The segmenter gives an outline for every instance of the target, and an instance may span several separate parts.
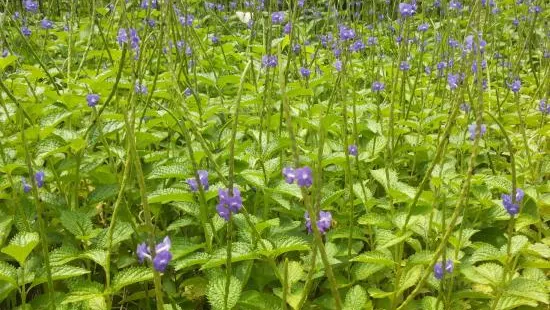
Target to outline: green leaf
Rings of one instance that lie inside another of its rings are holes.
[[[118,221],[114,224],[112,236],[112,247],[124,241],[129,239],[134,232],[134,231],[130,223]],[[98,237],[95,245],[99,248],[107,248],[108,244],[108,232],[109,228],[105,228]]]
[[[248,260],[253,260],[259,258],[258,254],[254,252],[250,245],[242,242],[233,242],[232,247],[232,251],[231,260],[233,263],[236,262]],[[227,259],[227,251],[225,247],[223,247],[216,251],[212,256],[209,261],[204,264],[200,269],[206,269],[220,266],[226,263]]]
[[[502,258],[502,253],[495,247],[490,244],[484,243],[482,243],[475,251],[472,255],[471,258],[472,263],[475,263],[483,261],[499,260],[500,261],[503,257]]]
[[[151,268],[143,267],[130,267],[130,268],[120,271],[114,278],[112,283],[111,292],[115,293],[119,291],[123,288],[130,285],[137,283],[151,281],[153,278],[153,273]]]
[[[18,58],[17,56],[13,55],[9,55],[6,57],[0,57],[0,72],[3,72],[6,68],[14,63]]]
[[[249,290],[242,293],[237,305],[237,309],[248,310],[281,310],[281,299],[280,299],[272,294],[258,292],[258,291]]]
[[[80,255],[80,257],[89,259],[102,266],[103,268],[106,264],[107,256],[107,252],[103,250],[99,249],[92,249]]]
[[[419,281],[422,274],[423,269],[423,265],[416,265],[407,271],[407,273],[400,279],[399,288],[399,293],[401,293],[405,290],[413,286]]]
[[[189,192],[190,191],[178,188],[164,188],[166,189],[161,189],[153,192],[148,195],[148,203],[158,203],[165,204],[171,202],[191,202],[191,203],[195,202],[193,193]]]
[[[13,286],[17,286],[17,272],[15,268],[10,264],[6,262],[0,261],[0,281],[5,281],[13,285]]]
[[[79,276],[90,273],[90,271],[83,268],[67,265],[61,266],[53,266],[51,270],[52,274],[52,280],[57,281]],[[46,270],[42,268],[41,274],[37,275],[32,284],[33,287],[40,284],[47,282]]]
[[[391,255],[391,252],[387,251],[386,252],[382,251],[372,251],[370,252],[362,253],[362,254],[352,259],[351,260],[351,261],[358,262],[369,263],[381,265],[389,267],[393,267],[395,263]]]
[[[306,251],[310,250],[309,243],[305,240],[299,237],[295,236],[288,236],[286,237],[282,237],[274,241],[275,245],[274,249],[266,251],[261,251],[262,254],[267,256],[276,257],[282,254],[293,251]]]
[[[263,174],[259,171],[255,170],[250,170],[246,169],[248,170],[243,170],[240,174],[240,176],[244,178],[250,185],[257,188],[262,189],[266,186],[265,185]]]
[[[506,291],[506,294],[513,296],[525,298],[532,299],[545,304],[549,304],[549,297],[548,292],[543,283],[522,277],[517,277],[512,280]]]
[[[344,304],[343,309],[348,310],[363,310],[368,301],[368,297],[366,292],[360,285],[356,285],[347,292]]]
[[[100,230],[94,228],[91,220],[85,213],[76,211],[66,210],[61,212],[60,220],[61,224],[72,234],[79,240],[89,240],[93,238],[99,234]]]
[[[519,252],[528,246],[528,238],[522,235],[517,235],[512,237],[511,244],[511,255],[514,256]],[[507,246],[503,246],[503,248],[501,251],[505,252],[505,247]]]
[[[539,304],[531,299],[522,298],[514,296],[503,296],[499,301],[495,309],[498,310],[504,310],[515,309],[523,305],[533,307],[535,307]]]
[[[25,260],[32,251],[39,243],[39,237],[38,233],[30,232],[20,232],[10,241],[9,245],[3,248],[2,252],[9,255],[19,262],[20,265],[24,265]]]
[[[225,306],[225,291],[226,281],[225,277],[219,276],[215,276],[209,283],[207,291],[207,297],[209,302],[214,310],[222,309],[231,309],[236,306],[236,305],[239,300],[242,288],[241,285],[241,281],[237,278],[233,276],[230,279],[228,296],[227,297],[227,308]]]
[[[167,179],[172,178],[181,179],[192,178],[193,176],[191,170],[187,169],[185,165],[179,164],[172,164],[174,165],[160,166],[156,167],[148,174],[147,179]]]

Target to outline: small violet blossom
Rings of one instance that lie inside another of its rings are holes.
[[[204,190],[208,190],[209,186],[208,177],[208,171],[204,170],[198,170],[197,173],[200,183],[202,186]],[[198,185],[195,178],[190,178],[186,181],[189,186],[190,186],[191,190],[191,191],[196,192],[198,191]]]
[[[358,147],[355,145],[349,145],[348,148],[348,153],[353,156],[357,156],[358,154]]]
[[[172,258],[172,254],[170,251],[171,246],[171,242],[170,237],[166,236],[163,241],[155,246],[155,255],[152,259],[152,254],[149,248],[145,242],[138,245],[136,252],[140,264],[144,262],[145,258],[153,262],[153,265],[156,271],[160,272],[164,272]]]
[[[520,206],[519,205],[521,202],[524,196],[524,192],[521,188],[517,188],[515,192],[516,193],[515,197],[515,201],[513,201],[512,196],[507,194],[502,194],[503,206],[510,215],[513,216],[519,213]]]
[[[38,188],[42,188],[44,184],[45,173],[43,171],[39,171],[35,173],[35,180]]]
[[[235,186],[233,189],[233,196],[229,196],[229,190],[219,189],[218,194],[219,199],[219,203],[216,208],[217,211],[220,217],[224,218],[227,221],[229,221],[231,212],[236,213],[242,208],[242,200],[240,192]]]
[[[99,95],[97,94],[88,94],[86,97],[87,105],[90,107],[95,107],[99,101],[100,99]]]
[[[468,130],[470,134],[470,140],[474,140],[475,139],[477,126],[476,123],[473,123],[468,126]],[[486,132],[487,128],[485,124],[481,124],[480,129],[480,136],[482,137]]]
[[[319,231],[321,234],[325,234],[330,228],[332,223],[332,214],[328,211],[320,211],[318,217],[317,223],[317,227]],[[306,226],[308,233],[312,233],[311,222],[311,220],[308,212],[306,211],[304,215],[304,217],[306,221]]]

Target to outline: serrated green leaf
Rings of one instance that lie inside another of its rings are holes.
[[[274,249],[267,251],[261,251],[260,253],[267,256],[276,257],[282,254],[293,251],[305,251],[310,250],[309,243],[303,239],[295,236],[288,236],[290,237],[285,237],[275,240],[275,245]]]
[[[150,281],[153,279],[153,273],[151,269],[146,267],[130,267],[119,272],[114,278],[112,284],[111,290],[114,294],[119,291],[123,288],[132,284]]]
[[[192,172],[184,165],[180,164],[171,164],[173,165],[161,166],[155,167],[147,176],[148,179],[167,179],[171,178],[182,179],[193,178]]]
[[[399,293],[400,293],[409,288],[413,286],[419,281],[422,274],[423,269],[423,265],[415,265],[405,273],[405,275],[400,279],[399,288]]]
[[[5,281],[13,285],[13,286],[17,286],[17,270],[10,264],[6,262],[0,261],[0,281]]]
[[[100,230],[94,229],[91,219],[84,213],[70,210],[66,210],[61,213],[60,219],[61,223],[64,227],[66,229],[78,239],[81,240],[89,240],[93,238],[99,234]]]
[[[90,271],[83,268],[67,265],[61,266],[52,266],[51,270],[52,276],[52,280],[57,281],[79,276],[90,273]],[[37,275],[32,284],[34,286],[47,282],[46,271],[43,269],[40,274]]]
[[[161,189],[153,192],[148,195],[148,203],[158,203],[165,204],[171,202],[195,202],[194,198],[194,194],[187,190],[182,189],[178,188],[164,188],[166,189]]]
[[[243,170],[239,175],[243,178],[253,187],[255,187],[259,189],[264,189],[265,185],[263,174],[259,171],[255,170],[250,170],[246,169],[248,170]]]
[[[368,297],[366,292],[360,285],[356,285],[347,292],[345,300],[343,309],[348,310],[363,310],[368,301]]]
[[[23,265],[28,256],[32,251],[39,243],[39,237],[38,233],[30,232],[20,232],[10,241],[9,245],[3,248],[2,252],[12,257],[17,260],[20,265]]]
[[[236,305],[240,297],[241,292],[242,288],[241,285],[241,281],[237,278],[233,276],[230,279],[228,296],[227,297],[227,305],[225,302],[225,290],[226,282],[225,277],[217,276],[209,282],[209,285],[207,291],[207,295],[208,301],[214,310],[223,309],[233,309]]]
[[[389,267],[393,267],[395,263],[391,255],[391,253],[380,251],[368,251],[370,252],[363,253],[359,255],[352,259],[351,260],[351,261],[356,262],[368,263],[381,265]]]

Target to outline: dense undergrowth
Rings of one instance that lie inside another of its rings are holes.
[[[550,216],[550,6],[542,0],[424,1],[405,3],[390,1],[262,1],[214,2],[174,0],[86,1],[68,0],[0,1],[0,309],[530,309],[549,308]]]

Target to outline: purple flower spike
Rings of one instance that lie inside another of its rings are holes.
[[[434,277],[439,280],[441,280],[442,279],[444,274],[444,270],[441,262],[439,262],[434,265]]]
[[[470,140],[474,140],[475,139],[477,126],[476,123],[473,123],[469,125],[468,128],[470,135]],[[481,124],[480,133],[481,137],[485,134],[486,130],[486,126],[485,124]]]
[[[44,18],[45,19],[41,20],[40,24],[43,29],[52,29],[53,27],[53,22]]]
[[[263,67],[272,68],[276,67],[278,63],[278,59],[276,55],[264,55],[262,58],[262,63]]]
[[[148,247],[146,243],[144,242],[138,245],[136,253],[138,257],[140,264],[143,263],[144,259],[146,258],[151,259],[151,255]]]
[[[31,185],[27,183],[25,178],[23,176],[22,181],[23,190],[25,193],[29,193],[31,191],[32,187]]]
[[[192,192],[197,192],[198,190],[198,185],[195,179],[194,178],[190,178],[186,181],[187,183],[190,187]]]
[[[284,34],[290,34],[292,30],[292,25],[289,21],[287,24],[286,23],[283,29]]]
[[[100,99],[99,95],[95,94],[88,94],[86,97],[87,105],[90,107],[95,107],[99,101]]]
[[[159,272],[164,272],[172,258],[172,255],[170,251],[171,247],[171,240],[167,235],[162,242],[158,243],[155,247],[155,254],[154,258],[151,257],[151,253],[150,249],[145,242],[138,245],[136,252],[139,262],[142,263],[145,259],[152,260],[155,270]]]
[[[356,145],[349,145],[348,147],[348,151],[350,155],[355,156],[359,155],[358,154],[358,149]]]
[[[209,186],[208,177],[208,171],[204,170],[198,170],[198,174],[199,178],[201,184],[204,189],[204,190],[208,190]]]
[[[384,90],[385,88],[385,87],[384,83],[378,81],[374,81],[371,86],[371,90],[374,92],[379,92]]]
[[[457,74],[453,74],[449,73],[447,79],[448,84],[451,90],[455,90],[458,86],[459,80],[459,75]]]
[[[305,78],[309,78],[311,73],[310,69],[302,67],[300,70],[301,75]]]
[[[547,103],[547,99],[545,98],[544,98],[540,100],[539,105],[539,111],[543,113],[541,114],[550,114],[550,104]]]
[[[521,87],[521,82],[520,80],[516,78],[512,83],[508,84],[509,87],[512,92],[517,93],[518,93]]]
[[[233,190],[233,196],[229,197],[229,190],[224,191],[223,189],[219,189],[218,193],[219,199],[219,203],[216,208],[219,215],[227,221],[229,220],[231,212],[236,213],[242,208],[242,199],[240,193],[238,189],[234,187]]]
[[[147,86],[143,85],[145,84],[140,84],[137,80],[134,89],[135,93],[139,95],[140,94],[147,94],[148,90]]]
[[[285,167],[282,172],[286,182],[291,185],[294,181],[296,176],[295,173],[294,169],[289,167]]]
[[[37,2],[30,0],[26,0],[22,2],[24,6],[26,11],[33,13],[37,13],[38,11],[39,6]]]
[[[153,264],[156,271],[160,272],[164,272],[172,258],[172,254],[168,251],[164,251],[164,252],[157,253],[154,259],[153,260]]]
[[[501,197],[503,201],[503,205],[507,212],[512,216],[513,216],[519,213],[520,205],[519,205],[523,199],[524,195],[524,191],[522,189],[518,188],[516,189],[515,202],[516,203],[513,203],[512,198],[512,196],[507,194],[503,194]]]
[[[460,110],[465,111],[463,112],[467,113],[469,112],[471,108],[469,104],[467,103],[462,103],[460,106]]]
[[[282,24],[280,23],[284,22],[285,16],[284,12],[273,12],[271,18],[273,24]]]
[[[38,189],[39,188],[43,187],[44,183],[45,173],[43,171],[39,171],[35,173],[35,178],[37,185]]]
[[[420,25],[419,25],[417,29],[420,32],[424,32],[428,30],[429,29],[429,25],[428,23],[424,23]]]
[[[128,42],[128,34],[126,29],[122,28],[121,28],[118,30],[117,41],[120,47],[122,47],[123,44]]]
[[[450,273],[452,273],[454,269],[454,264],[452,260],[450,259],[448,259],[445,265],[445,272]]]
[[[410,64],[406,61],[402,61],[400,64],[400,70],[404,71],[408,71],[410,68]]]
[[[311,168],[307,166],[295,170],[297,184],[302,187],[309,187],[311,186],[313,181]]]
[[[321,234],[325,234],[330,228],[332,223],[332,216],[330,212],[328,211],[320,211],[318,217],[317,223],[317,227],[319,231]],[[312,233],[311,222],[311,220],[308,212],[306,211],[304,215],[304,216],[306,223],[306,228],[308,232],[308,233]]]
[[[332,220],[332,216],[330,212],[328,211],[320,211],[319,214],[319,218],[317,222],[317,226],[321,234],[324,234],[330,229]]]
[[[32,32],[28,27],[24,25],[24,26],[21,27],[21,31],[24,36],[29,37],[32,33]]]
[[[342,70],[342,61],[340,60],[336,60],[334,66],[338,73],[339,72]]]
[[[407,17],[411,16],[415,13],[415,9],[413,5],[406,3],[400,3],[399,6],[399,11],[402,17]]]

